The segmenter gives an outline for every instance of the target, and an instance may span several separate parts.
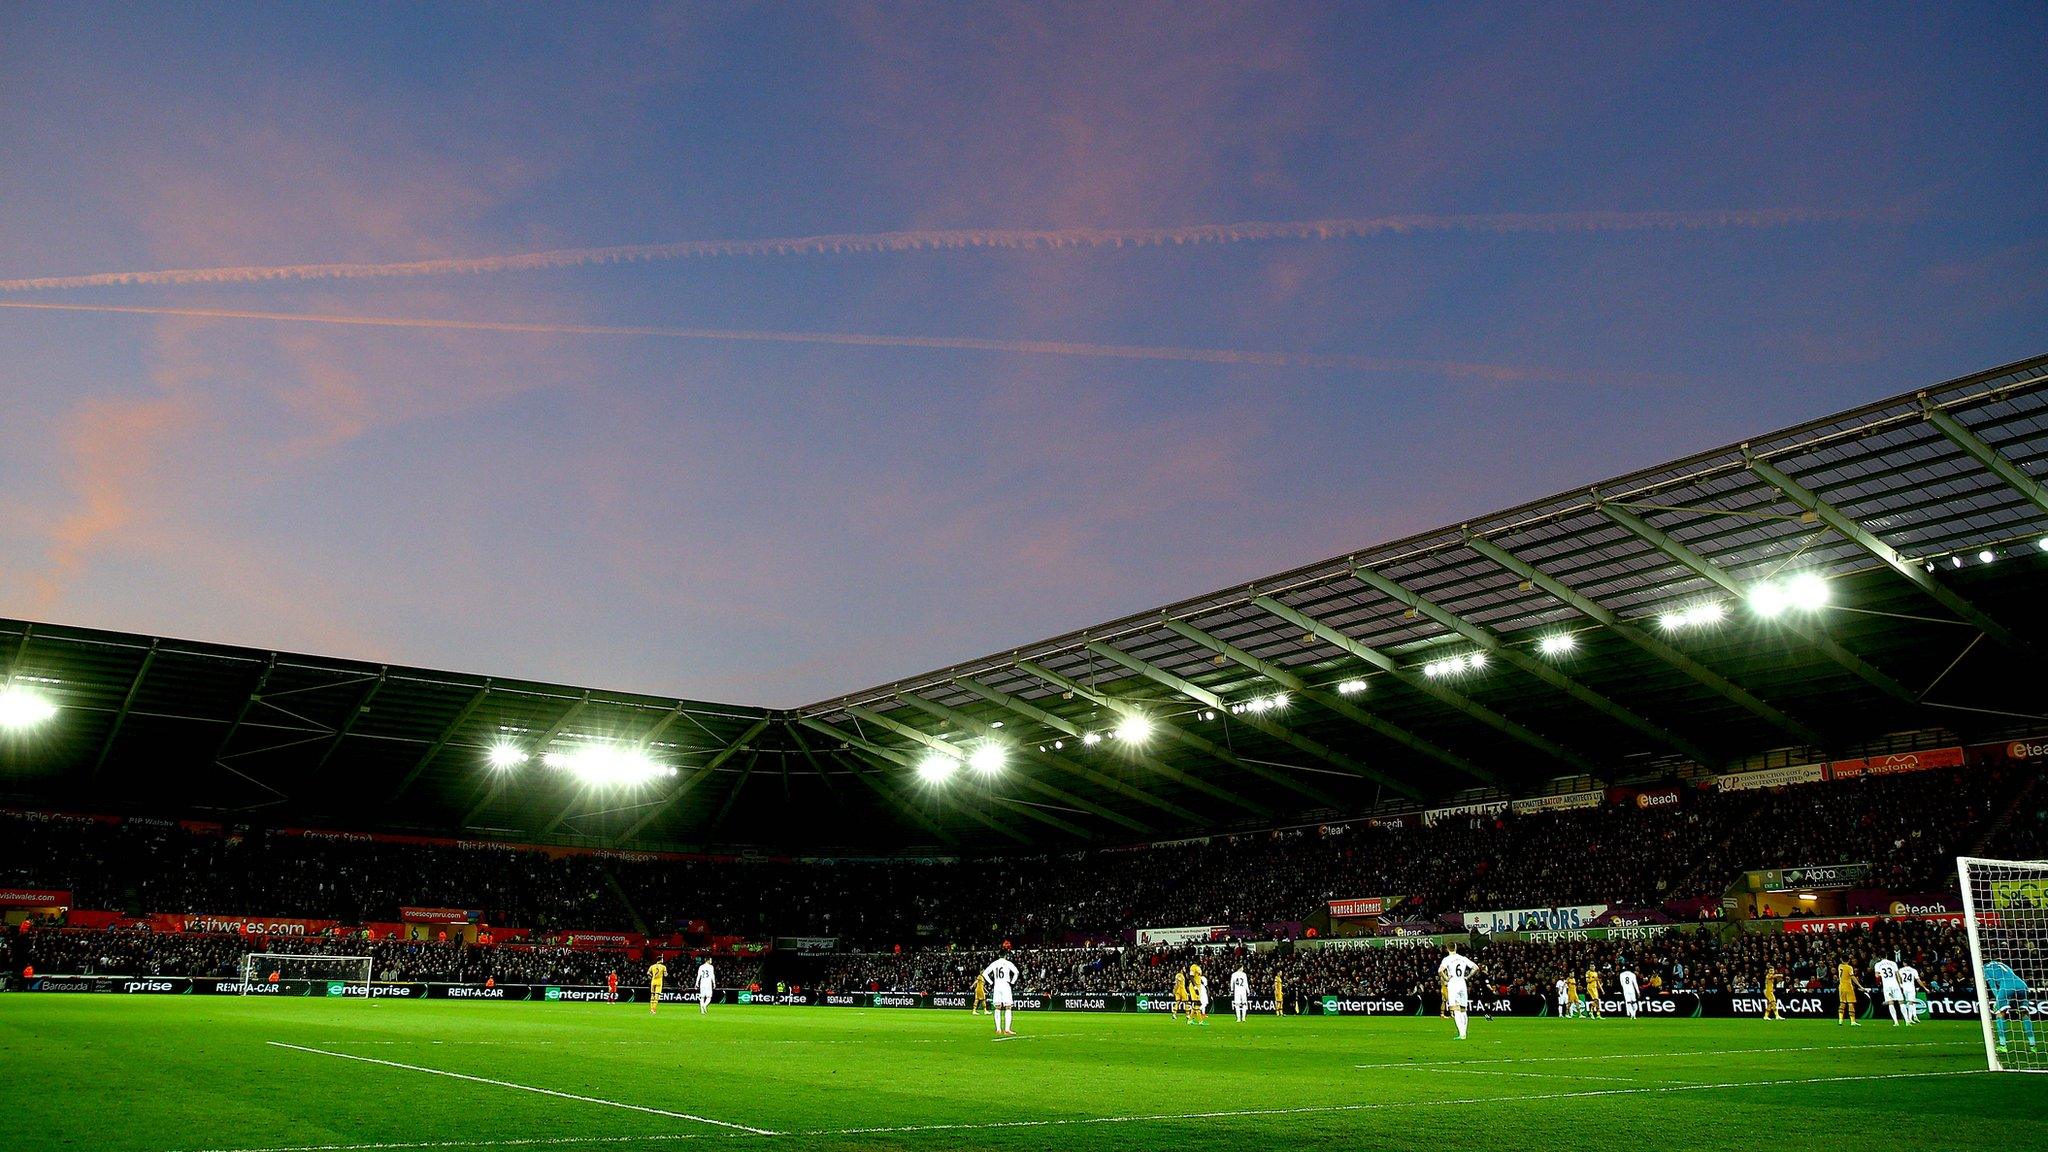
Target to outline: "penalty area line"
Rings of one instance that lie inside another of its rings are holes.
[[[1686,1050],[1544,1057],[1522,1057],[1425,1062],[1405,1061],[1352,1065],[1356,1069],[1378,1069],[1411,1068],[1445,1069],[1466,1065],[1550,1062],[1575,1062],[1597,1060],[1671,1059],[1725,1055],[1859,1050],[1871,1050],[1873,1046],[1844,1044],[1711,1050]],[[1882,1048],[1932,1047],[1953,1049],[1958,1052],[1975,1051],[1980,1045],[1959,1045],[1928,1041],[1886,1045]]]
[[[1345,1104],[1110,1116],[812,1129],[777,1133],[758,1129],[740,1129],[758,1136],[806,1138],[1073,1127],[1099,1125],[1304,1115],[1321,1115],[1458,1106],[1488,1106],[1560,1100],[1678,1093],[1682,1092],[1918,1079],[1988,1074],[1984,1068],[1939,1071],[1865,1074],[1802,1078],[1670,1084],[1620,1088]],[[712,1133],[658,1133],[638,1136],[513,1138],[411,1142],[345,1143],[191,1150],[195,1152],[409,1152],[413,1150],[506,1148],[574,1144],[634,1144],[710,1138]]]
[[[778,1132],[701,1116],[473,1075],[349,1053],[321,1049],[272,1040],[265,1043],[274,1047],[440,1076],[454,1079],[529,1092],[564,1099],[696,1122],[760,1136],[776,1136]]]

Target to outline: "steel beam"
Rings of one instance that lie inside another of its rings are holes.
[[[1483,538],[1467,534],[1464,545],[1592,619],[1649,654],[1672,666],[1697,682],[1808,745],[1826,748],[1830,743],[1820,732],[1793,718],[1661,640],[1641,630],[1604,607]]]
[[[89,780],[97,780],[138,695],[145,678],[154,662],[159,649],[160,640],[153,638],[113,720],[108,733],[101,745],[92,767]]]
[[[1038,762],[1128,798],[1192,824],[1207,824],[1198,815],[1142,789],[1078,763],[1056,752],[1038,752],[1020,745],[1026,756],[1036,756]],[[1001,731],[978,717],[915,693],[897,693],[897,700],[964,728],[971,728],[986,738],[997,738]],[[1125,826],[1150,835],[1153,829],[1129,819]]]
[[[1366,711],[1339,695],[1318,689],[1298,675],[1185,622],[1168,619],[1164,626],[1180,635],[1273,682],[1366,729],[1460,772],[1484,784],[1497,786],[1501,783],[1495,775],[1461,756]]]
[[[312,769],[312,775],[321,772],[388,681],[389,669],[383,666],[373,682],[351,711],[342,725],[338,727]]]
[[[1684,755],[1701,766],[1714,766],[1726,759],[1673,732],[1581,684],[1552,665],[1542,661],[1506,641],[1490,629],[1468,621],[1377,572],[1362,567],[1353,569],[1354,577],[1406,607],[1455,632],[1482,649],[1604,715]]]
[[[387,804],[394,803],[403,796],[479,707],[485,702],[492,690],[491,681],[487,679],[484,684],[463,707],[407,773],[387,800]]]
[[[1650,544],[1678,563],[1739,599],[1746,599],[1749,592],[1729,573],[1683,543],[1628,510],[1600,501],[1596,505],[1603,515]],[[1812,644],[1832,661],[1880,691],[1903,703],[1917,703],[1913,694],[1897,681],[1844,647],[1823,629],[1790,616],[1776,622],[1782,627]]]
[[[909,819],[924,829],[944,844],[954,845],[959,842],[955,836],[917,810],[911,798],[886,786],[883,773],[870,774],[863,766],[859,758],[849,751],[832,750],[832,754],[845,758],[851,775],[882,798],[888,810]],[[793,724],[791,728],[793,736],[797,730]],[[800,735],[797,742],[803,746]]]
[[[722,802],[717,812],[707,828],[707,832],[715,831],[722,826],[738,799],[760,757],[760,753],[756,751],[751,754],[741,770],[739,777]]]
[[[1252,602],[1266,611],[1300,627],[1320,639],[1389,674],[1401,682],[1436,699],[1523,744],[1581,772],[1597,776],[1603,771],[1589,760],[1446,685],[1421,674],[1384,653],[1272,597],[1259,594]],[[1486,780],[1497,785],[1498,781],[1487,773]],[[1338,699],[1354,709],[1357,705]]]
[[[896,750],[872,743],[859,736],[812,717],[799,717],[799,723],[827,736],[840,741],[846,747],[859,750],[869,756],[906,768],[914,767],[914,761]],[[964,803],[949,791],[940,789],[939,793],[954,810],[1004,836],[1023,844],[1030,845],[1034,843],[1030,838]]]
[[[771,721],[768,717],[762,717],[736,739],[717,752],[703,765],[686,775],[636,821],[611,841],[615,846],[628,841],[740,751],[744,749],[768,727]]]
[[[1779,490],[1794,503],[1813,513],[1822,521],[1906,578],[1933,599],[1994,641],[2020,654],[2036,655],[2033,646],[1990,617],[1961,595],[1942,584],[1918,565],[1906,559],[1856,521],[1824,501],[1815,493],[1769,463],[1751,455],[1745,446],[1744,455],[1748,470]]]
[[[1323,762],[1397,792],[1411,799],[1420,799],[1421,795],[1413,786],[1363,764],[1312,739],[1257,716],[1239,715],[1238,720],[1246,725]],[[1228,702],[1221,697],[1185,679],[1100,641],[1091,641],[1086,644],[1088,650],[1228,715]],[[1341,803],[1331,801],[1331,807],[1342,807]]]
[[[1953,443],[2016,490],[2039,509],[2048,513],[2048,487],[2028,475],[1940,407],[1934,405],[1923,392],[1920,399],[1925,418]]]
[[[883,727],[920,743],[965,765],[969,756],[967,751],[941,738],[927,734],[884,714],[859,706],[848,706],[846,711],[861,720]],[[1043,796],[1080,809],[1144,835],[1150,835],[1155,831],[1142,824],[1058,788],[1020,774],[1010,777],[1022,786]]]
[[[1178,769],[1150,754],[1142,751],[1119,749],[1138,765],[1166,779],[1250,813],[1261,819],[1272,816],[1272,809]],[[1032,720],[1074,739],[1081,739],[1085,734],[1082,728],[1063,717],[979,681],[968,678],[957,678],[951,682],[1021,717]],[[1206,822],[1200,817],[1190,812],[1187,817],[1198,823]],[[1164,809],[1179,814],[1188,810],[1175,807]]]
[[[839,795],[838,788],[803,736],[801,726],[786,721],[783,726],[786,732],[797,746],[821,783],[835,798]]]
[[[270,653],[256,683],[242,704],[222,739],[213,758],[215,765],[221,765],[233,738],[237,735],[248,715],[262,699],[262,694],[275,670],[277,659],[276,653]]]
[[[1228,749],[1134,705],[1071,680],[1033,662],[1023,661],[1016,664],[1019,669],[1061,688],[1084,696],[1125,716],[1142,716],[1149,722],[1155,732],[1249,774],[1291,791],[1324,807],[1341,808],[1346,806],[1336,798],[1283,772],[1244,760]]]

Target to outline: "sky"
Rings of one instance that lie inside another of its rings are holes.
[[[2042,351],[2048,324],[2048,86],[2038,82],[2048,5],[1904,5],[843,4],[140,6],[6,3],[0,23],[0,616],[736,703],[792,707],[1238,583]]]

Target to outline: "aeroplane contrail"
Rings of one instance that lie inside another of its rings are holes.
[[[1290,368],[1318,368],[1370,372],[1425,372],[1453,378],[1500,383],[1550,383],[1616,385],[1669,384],[1670,377],[1578,371],[1466,361],[1366,357],[1357,355],[956,336],[935,336],[691,327],[593,325],[568,323],[311,313],[239,309],[0,300],[0,309],[176,317],[204,320],[238,320],[391,329],[580,336],[614,336],[698,341],[980,351],[1027,355]]]
[[[506,255],[393,262],[315,263],[122,271],[0,280],[0,294],[117,286],[183,286],[476,274],[677,260],[989,249],[1036,250],[1220,245],[1258,242],[1350,240],[1417,233],[1544,234],[1775,228],[1879,219],[1887,214],[1845,210],[1780,208],[1673,211],[1586,211],[1543,213],[1419,214],[1295,221],[1257,221],[1158,228],[934,229],[555,249]]]

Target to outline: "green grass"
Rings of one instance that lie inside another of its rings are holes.
[[[1207,1029],[1139,1015],[1019,1014],[1020,1040],[992,1042],[988,1021],[962,1012],[726,1006],[701,1019],[693,1007],[668,1006],[653,1019],[643,1006],[360,1002],[16,994],[0,996],[0,1148],[142,1152],[370,1144],[565,1152],[756,1144],[808,1149],[1112,1148],[1577,1149],[2013,1149],[2047,1147],[2048,1077],[1984,1074],[1979,1030],[1969,1023],[1839,1028],[1830,1022],[1477,1020],[1465,1044],[1437,1019],[1217,1018]],[[771,1130],[773,1138],[673,1117],[416,1071],[437,1069]],[[406,1069],[277,1046],[282,1043],[415,1066]]]

